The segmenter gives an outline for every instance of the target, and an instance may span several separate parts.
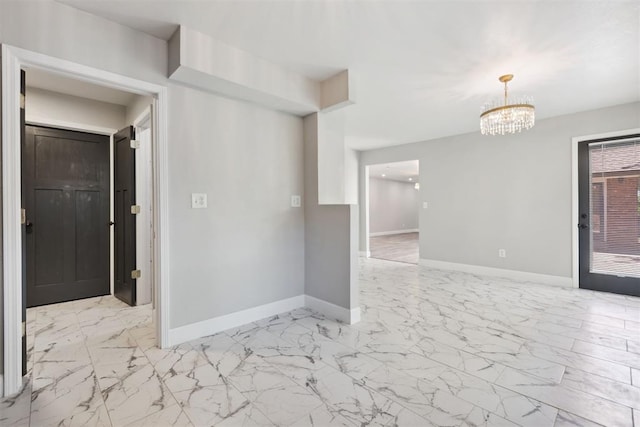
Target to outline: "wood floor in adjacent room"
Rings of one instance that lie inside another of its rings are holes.
[[[419,233],[414,232],[412,233],[407,233],[383,236],[370,237],[370,247],[371,257],[374,258],[408,263],[417,264],[419,260]]]

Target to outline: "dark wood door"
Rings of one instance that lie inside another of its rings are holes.
[[[27,256],[25,243],[26,239],[26,221],[24,205],[22,205],[23,210],[21,215],[22,219],[21,224],[22,254],[22,319],[22,374],[23,376],[27,374],[27,346],[26,323],[26,260]],[[26,136],[25,121],[26,81],[26,74],[24,70],[21,70],[21,76],[20,95],[21,99],[20,104],[21,147],[24,145]]]
[[[109,197],[110,189],[109,156],[109,137],[105,136],[28,125],[26,129],[26,136],[22,149],[23,203],[26,209],[27,224],[26,229],[26,300],[29,307],[109,294]]]
[[[117,298],[132,306],[136,304],[136,281],[132,274],[136,267],[136,227],[135,214],[131,212],[135,202],[135,151],[131,146],[131,142],[134,138],[134,128],[130,126],[119,131],[114,137],[114,218],[115,226],[114,249],[115,275],[114,284],[114,293]]]
[[[579,215],[577,219],[579,230],[579,288],[637,296],[640,296],[640,167],[638,160],[640,156],[640,135],[630,135],[622,138],[610,138],[580,142],[578,148],[579,202]]]

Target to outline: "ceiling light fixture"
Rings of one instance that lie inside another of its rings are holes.
[[[411,181],[414,179],[410,178],[407,180]]]
[[[386,174],[383,174],[380,176],[385,177],[386,177]]]
[[[527,97],[516,99],[514,103],[509,103],[508,94],[507,83],[513,79],[512,73],[499,77],[499,81],[504,83],[504,99],[498,99],[484,105],[480,117],[480,126],[482,135],[500,135],[511,134],[532,128],[535,123],[535,109],[532,99]]]
[[[415,190],[419,190],[420,189],[420,185],[417,181],[414,186]]]

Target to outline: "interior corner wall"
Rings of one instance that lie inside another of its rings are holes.
[[[123,106],[70,95],[63,94],[37,88],[27,87],[25,101],[26,122],[38,122],[38,124],[67,123],[83,126],[105,128],[118,130],[125,126],[125,107]]]
[[[154,100],[152,96],[147,96],[139,95],[134,98],[126,107],[125,116],[125,121],[126,125],[133,125],[136,119],[140,117],[147,107],[153,104]]]
[[[541,120],[530,131],[508,136],[482,136],[479,132],[361,152],[360,176],[363,180],[366,165],[420,159],[420,201],[428,203],[428,209],[420,209],[420,257],[425,259],[566,277],[572,276],[572,232],[578,219],[572,217],[572,138],[640,127],[640,103],[633,103]],[[499,247],[507,250],[507,258],[497,257]],[[366,242],[361,229],[360,248],[366,248]],[[364,228],[364,215],[360,214],[360,225]],[[361,191],[360,202],[365,200]]]
[[[303,124],[301,118],[174,84],[169,84],[171,124],[169,128],[169,178],[171,265],[171,328],[178,327],[304,294],[305,241],[304,209],[291,207],[291,195],[303,195]],[[208,209],[191,209],[191,193],[207,193]]]
[[[304,118],[304,176],[305,196],[304,200],[305,248],[305,294],[349,310],[358,306],[357,293],[357,253],[358,231],[357,227],[358,213],[357,205],[319,205],[318,200],[318,114],[312,114]]]
[[[369,189],[369,219],[370,223],[369,230],[370,235],[381,234],[392,234],[396,232],[408,232],[418,230],[419,202],[419,190],[414,189],[415,183],[402,182],[386,179],[374,178],[370,178]]]

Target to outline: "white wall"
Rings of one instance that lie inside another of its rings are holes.
[[[172,328],[207,319],[302,294],[304,290],[304,228],[303,209],[290,208],[290,194],[303,194],[302,119],[170,83],[167,79],[167,42],[56,2],[36,2],[4,1],[0,3],[0,42],[131,77],[168,86],[169,201],[170,257],[169,261],[171,294],[170,311]],[[209,198],[209,209],[193,210],[189,206],[191,192],[206,192]]]
[[[27,87],[25,106],[26,121],[41,124],[60,123],[75,124],[83,126],[113,129],[120,129],[125,126],[125,114],[126,110],[124,106],[58,93],[36,88]]]
[[[415,183],[409,183],[377,178],[370,178],[369,187],[369,216],[370,226],[369,231],[370,235],[375,235],[381,233],[385,234],[397,231],[412,231],[418,229],[419,203],[419,191],[414,188]]]
[[[420,160],[420,199],[428,202],[428,209],[420,209],[420,256],[426,259],[567,277],[572,275],[572,232],[577,223],[577,218],[572,218],[571,160],[571,141],[573,137],[640,127],[640,103],[633,103],[538,121],[530,131],[510,136],[483,137],[479,132],[361,152],[360,179],[364,179],[364,169],[366,165],[416,159]],[[498,258],[498,248],[507,249],[507,258]],[[367,243],[361,233],[360,246],[363,251]],[[360,224],[364,227],[364,219],[361,213]]]

